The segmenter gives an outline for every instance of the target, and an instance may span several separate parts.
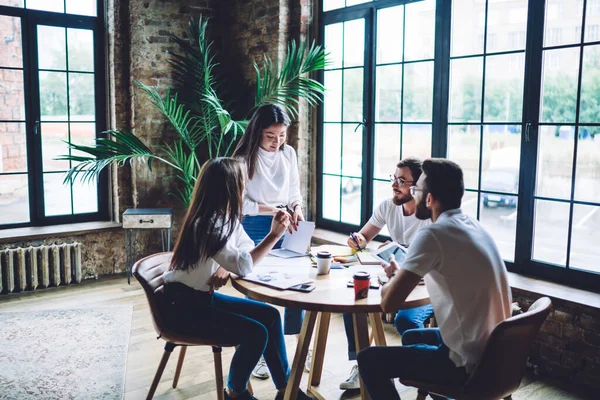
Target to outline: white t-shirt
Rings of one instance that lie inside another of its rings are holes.
[[[175,282],[180,282],[194,289],[207,292],[211,290],[207,282],[217,270],[219,266],[242,277],[250,273],[253,267],[253,261],[249,251],[255,247],[254,243],[246,233],[238,221],[234,228],[234,232],[223,248],[213,257],[205,261],[200,261],[192,268],[185,270],[168,270],[163,275],[164,283]]]
[[[303,202],[299,186],[299,177],[296,152],[291,146],[284,144],[282,150],[271,152],[265,150],[259,147],[253,178],[248,180],[245,188],[243,199],[243,214],[248,215],[257,215],[259,208],[259,204],[272,205],[270,206],[286,205],[292,209],[295,204]]]
[[[478,221],[462,213],[459,208],[442,213],[435,223],[420,230],[412,242],[402,267],[424,278],[442,338],[444,342],[450,350],[449,356],[456,366],[465,366],[469,373],[479,360],[490,334],[497,324],[510,316],[511,294],[504,262],[493,239]]]
[[[431,219],[421,220],[416,218],[415,214],[408,216],[404,216],[403,206],[398,206],[394,204],[391,198],[389,198],[379,204],[368,222],[381,230],[386,225],[387,225],[392,241],[400,244],[409,245],[417,232],[420,228],[431,224]]]

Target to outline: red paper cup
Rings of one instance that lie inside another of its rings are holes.
[[[368,297],[368,293],[370,284],[370,274],[365,271],[357,271],[353,276],[354,281],[354,285],[355,299],[357,300],[362,299]]]

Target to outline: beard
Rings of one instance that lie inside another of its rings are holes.
[[[422,191],[422,196],[420,201],[417,203],[416,208],[415,215],[417,219],[422,220],[426,220],[431,218],[432,214],[431,210],[428,209],[426,205],[426,201],[427,193],[423,192]]]
[[[397,206],[403,205],[404,204],[412,200],[413,198],[410,194],[408,195],[404,195],[401,197],[399,199],[394,191],[394,195],[392,198],[392,202]]]

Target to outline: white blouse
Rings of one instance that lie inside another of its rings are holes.
[[[187,270],[169,270],[162,274],[165,283],[174,282],[180,282],[194,289],[207,292],[211,290],[208,282],[220,266],[229,271],[239,276],[244,276],[250,273],[253,267],[253,261],[249,252],[255,247],[254,243],[246,233],[238,221],[234,228],[234,232],[223,248],[210,259],[198,262],[194,267]]]
[[[302,202],[302,198],[299,186],[299,176],[296,151],[290,146],[284,143],[283,150],[271,152],[265,150],[259,147],[253,178],[247,182],[243,200],[243,214],[248,215],[256,215],[259,211],[259,204],[263,204],[272,206],[285,205],[292,209],[297,204]]]

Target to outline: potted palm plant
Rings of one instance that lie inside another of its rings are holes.
[[[146,163],[151,171],[153,162],[162,162],[173,168],[181,184],[174,195],[187,207],[201,165],[209,158],[231,155],[239,136],[243,133],[247,125],[247,120],[255,108],[268,103],[275,103],[284,107],[292,116],[297,116],[300,100],[304,99],[310,107],[321,103],[324,92],[323,85],[308,76],[312,73],[322,69],[328,64],[323,47],[317,45],[291,41],[287,47],[287,54],[279,71],[269,57],[265,56],[263,66],[253,63],[256,74],[256,89],[253,107],[239,120],[234,119],[219,95],[220,86],[215,71],[216,64],[213,44],[208,37],[208,20],[201,17],[189,23],[188,34],[190,41],[172,35],[181,53],[171,53],[169,62],[173,68],[174,79],[182,88],[177,92],[170,87],[162,95],[156,88],[137,81],[136,85],[148,95],[151,102],[166,118],[177,135],[172,143],[167,143],[151,148],[144,144],[130,129],[115,129],[104,132],[105,137],[98,138],[93,146],[88,146],[67,142],[72,151],[70,155],[63,155],[57,159],[74,161],[73,166],[66,174],[65,184],[77,179],[90,182],[98,176],[102,170],[113,164],[120,166],[136,161]]]

